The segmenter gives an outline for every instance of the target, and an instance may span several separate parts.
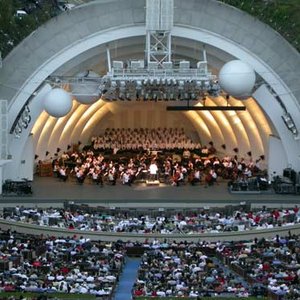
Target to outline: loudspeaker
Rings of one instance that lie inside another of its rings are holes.
[[[297,178],[295,170],[294,170],[290,168],[287,168],[283,170],[283,176],[288,178],[293,182],[291,183],[296,184],[296,180]]]

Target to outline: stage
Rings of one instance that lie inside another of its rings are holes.
[[[135,183],[130,186],[118,183],[114,186],[106,184],[102,187],[94,184],[88,180],[81,185],[74,180],[70,179],[66,182],[61,181],[53,177],[35,177],[32,183],[32,195],[19,196],[14,194],[4,195],[0,196],[0,207],[11,206],[18,204],[44,206],[61,206],[66,201],[92,205],[114,207],[153,207],[157,208],[164,207],[180,207],[184,208],[189,207],[219,206],[239,204],[242,202],[250,203],[254,206],[271,205],[275,207],[281,207],[292,206],[299,203],[299,195],[289,194],[277,194],[272,190],[261,192],[249,192],[229,193],[226,181],[220,181],[213,186],[206,187],[202,184],[193,186],[189,184],[182,185],[178,187],[167,184],[151,185],[146,186],[146,183]]]

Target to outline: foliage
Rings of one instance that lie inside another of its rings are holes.
[[[50,1],[46,1],[38,0],[40,1],[12,0],[0,0],[0,50],[2,53],[2,57],[4,57],[27,36],[52,17],[56,14],[57,10],[55,5]],[[27,13],[19,17],[17,14],[18,9],[26,12]]]
[[[201,297],[201,300],[207,299],[214,300],[225,300],[223,299],[230,300],[238,299],[235,297]],[[157,300],[162,299],[161,297],[136,297],[135,300]],[[167,297],[163,299],[170,300],[177,300],[181,299],[190,300],[194,300],[197,298],[189,298],[183,297],[185,298],[179,297]],[[251,300],[255,300],[259,299],[261,300],[265,300],[268,298],[264,298],[258,297],[260,298],[254,297],[249,297],[245,298],[237,298],[242,300],[244,299]]]
[[[278,32],[287,40],[300,52],[300,0],[220,0],[220,1],[236,7],[240,9],[245,11],[251,15],[257,18],[270,26]]]
[[[59,12],[57,0],[0,0],[0,50],[2,53],[3,58],[27,36]],[[288,40],[299,52],[300,50],[300,0],[218,0],[236,7],[247,12],[272,27]],[[20,9],[26,11],[27,15],[17,16],[16,13]]]

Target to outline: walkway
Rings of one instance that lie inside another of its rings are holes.
[[[127,256],[125,265],[122,273],[120,277],[119,283],[115,294],[114,300],[131,300],[131,292],[135,281],[137,277],[138,270],[141,260],[141,258],[134,258],[128,257]]]

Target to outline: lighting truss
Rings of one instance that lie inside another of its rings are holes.
[[[118,100],[130,100],[145,101],[150,100],[154,101],[161,100],[167,101],[186,100],[197,100],[207,94],[218,96],[220,89],[217,81],[217,77],[206,71],[207,67],[204,62],[199,62],[198,67],[193,69],[189,67],[190,61],[181,61],[177,67],[171,62],[163,62],[163,67],[159,67],[159,63],[154,62],[145,69],[143,61],[131,61],[129,67],[124,68],[122,62],[113,62],[113,67],[109,73],[103,78],[100,87],[103,100],[111,101]]]
[[[192,68],[190,61],[184,60],[177,63],[172,61],[171,36],[173,26],[174,0],[146,0],[146,29],[145,52],[145,60],[111,61],[110,51],[107,46],[108,71],[106,75],[95,79],[91,83],[91,79],[83,76],[79,78],[66,78],[60,77],[48,78],[57,85],[58,81],[62,86],[69,83],[71,87],[79,80],[81,85],[98,84],[99,97],[107,101],[134,101],[157,101],[198,100],[207,95],[218,96],[220,89],[218,82],[217,77],[208,71],[205,47],[203,49],[203,58]]]

